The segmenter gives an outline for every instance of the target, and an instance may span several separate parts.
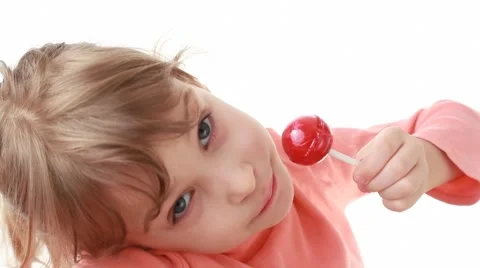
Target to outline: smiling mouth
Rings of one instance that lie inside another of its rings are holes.
[[[266,191],[264,202],[260,211],[257,215],[256,218],[260,216],[264,213],[270,208],[274,201],[277,188],[277,184],[275,175],[273,173],[272,178],[272,179]]]

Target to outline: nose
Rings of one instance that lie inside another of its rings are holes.
[[[228,175],[228,180],[229,180],[227,193],[229,202],[233,204],[237,204],[241,203],[249,197],[254,191],[256,187],[256,180],[252,165],[243,165],[238,168],[231,171],[230,175]]]

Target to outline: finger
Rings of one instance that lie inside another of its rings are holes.
[[[420,198],[424,194],[425,182],[423,182],[422,187],[419,187],[416,192],[409,196],[405,198],[392,200],[387,199],[383,199],[383,203],[386,208],[392,211],[399,212],[401,212],[406,210],[412,207]]]
[[[395,200],[405,198],[411,195],[415,194],[422,185],[425,180],[425,176],[427,176],[424,171],[423,167],[420,165],[415,165],[413,169],[404,177],[389,187],[381,191],[379,191],[379,195],[384,199],[391,200]]]
[[[366,184],[376,176],[390,159],[404,143],[405,134],[401,128],[397,127],[389,127],[380,132],[374,139],[357,154],[357,159],[359,159],[359,163],[354,172],[353,179],[360,184]]]
[[[396,183],[408,174],[415,166],[419,160],[420,156],[417,147],[407,143],[400,147],[400,148],[397,152],[388,162],[372,181],[367,185],[367,189],[372,192],[379,192],[384,190]]]

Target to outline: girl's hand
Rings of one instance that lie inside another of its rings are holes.
[[[412,207],[427,190],[428,186],[429,171],[428,164],[423,141],[409,134],[398,127],[389,127],[384,129],[365,146],[361,149],[357,155],[359,162],[353,175],[354,181],[358,184],[358,188],[363,192],[378,192],[383,200],[383,204],[389,209],[393,211],[403,211]]]

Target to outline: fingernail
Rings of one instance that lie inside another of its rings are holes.
[[[361,184],[366,184],[367,181],[363,176],[355,175],[353,179],[356,183]]]
[[[369,193],[370,191],[368,190],[368,186],[366,184],[360,183],[358,184],[357,185],[359,190],[364,193]]]
[[[359,164],[363,162],[365,158],[366,157],[362,157],[360,158],[356,158],[356,159],[358,163]]]

